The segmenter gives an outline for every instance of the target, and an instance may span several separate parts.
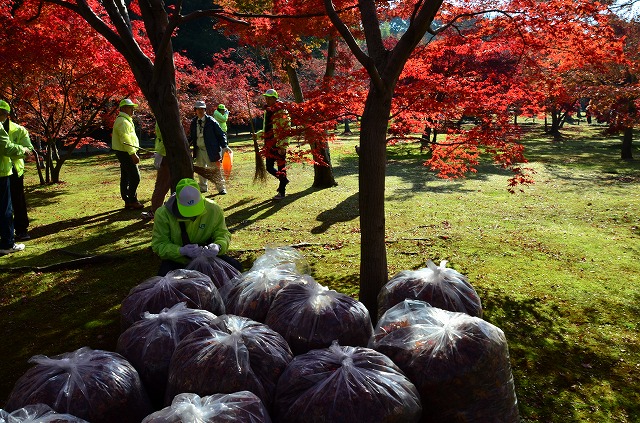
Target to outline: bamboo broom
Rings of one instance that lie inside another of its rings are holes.
[[[266,169],[262,155],[261,155],[259,146],[257,140],[257,136],[253,122],[252,117],[250,103],[248,93],[244,93],[246,94],[246,99],[250,125],[254,148],[255,158],[255,169],[253,181],[256,182],[256,181],[265,182],[267,174]]]

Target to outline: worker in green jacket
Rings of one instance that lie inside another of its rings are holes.
[[[119,106],[120,111],[114,123],[112,135],[112,147],[120,164],[121,177],[120,180],[120,194],[125,204],[124,209],[141,209],[145,206],[137,200],[137,189],[140,182],[140,173],[138,167],[140,161],[137,151],[139,147],[139,143],[132,118],[135,109],[139,106],[131,100],[127,98],[120,101]]]
[[[227,133],[227,122],[229,114],[229,110],[227,109],[226,108],[224,104],[219,104],[216,110],[214,111],[213,118],[217,121],[221,128],[224,133]]]
[[[151,245],[153,251],[163,260],[157,275],[165,276],[169,271],[186,267],[189,261],[202,255],[209,257],[217,257],[231,264],[241,271],[241,266],[239,262],[225,255],[229,248],[230,240],[230,233],[226,226],[222,208],[211,200],[204,197],[200,191],[198,183],[189,177],[179,181],[176,187],[176,191],[155,213]]]
[[[25,244],[16,244],[14,236],[13,211],[10,190],[10,176],[12,173],[12,158],[24,157],[29,154],[30,150],[29,148],[11,142],[8,132],[2,123],[0,126],[0,255],[8,254],[24,250]],[[8,119],[10,111],[10,105],[5,101],[0,99],[0,122],[4,122]]]
[[[25,164],[23,156],[12,157],[13,168],[10,177],[10,184],[14,224],[15,240],[20,241],[30,240],[30,236],[28,232],[29,220],[28,216],[26,198],[24,188],[24,176]],[[9,137],[12,143],[27,147],[30,151],[34,151],[27,129],[22,126],[17,124],[9,119],[4,122],[7,124]]]

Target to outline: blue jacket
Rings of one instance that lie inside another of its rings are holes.
[[[226,135],[222,130],[219,124],[209,115],[205,114],[204,119],[203,135],[208,157],[211,162],[221,161],[222,155],[221,149],[227,147],[227,140]],[[196,157],[198,148],[197,143],[197,116],[191,121],[188,141],[194,148],[194,157]]]

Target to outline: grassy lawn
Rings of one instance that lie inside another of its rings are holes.
[[[402,270],[424,267],[426,260],[449,260],[449,265],[467,276],[482,298],[486,320],[503,329],[508,339],[521,417],[524,422],[640,422],[640,161],[620,162],[619,138],[602,136],[602,127],[581,125],[565,128],[563,142],[552,143],[537,125],[527,125],[524,142],[536,183],[512,195],[505,190],[509,173],[491,164],[482,165],[478,173],[461,180],[439,180],[424,168],[417,144],[389,148],[386,194],[387,247],[390,276]],[[35,354],[55,355],[82,347],[113,350],[119,333],[119,305],[131,288],[155,274],[159,261],[150,250],[151,224],[139,219],[139,211],[124,211],[118,192],[119,171],[113,154],[75,158],[64,165],[59,186],[39,186],[33,163],[28,166],[26,183],[33,238],[24,252],[0,258],[0,406],[5,401],[16,380],[30,365],[26,361]],[[273,203],[277,182],[271,178],[264,184],[253,184],[253,148],[246,139],[231,139],[236,158],[227,196],[214,198],[224,209],[232,237],[232,254],[248,267],[267,245],[296,245],[310,263],[315,280],[344,293],[357,294],[359,279],[359,239],[357,159],[354,151],[358,136],[342,137],[330,147],[338,187],[321,190],[312,189],[313,167],[305,164],[292,165],[287,199]],[[143,160],[140,199],[149,205],[155,176],[151,158]],[[104,260],[93,264],[58,264],[78,259],[80,255],[97,255]]]

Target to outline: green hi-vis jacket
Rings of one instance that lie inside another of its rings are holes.
[[[228,110],[225,109],[224,113],[219,111],[221,110],[217,109],[214,112],[213,117],[219,124],[222,130],[226,133],[227,131],[227,122],[229,114]]]
[[[19,158],[17,157],[24,158],[24,149],[21,145],[11,142],[9,135],[4,128],[3,125],[0,125],[0,177],[5,177],[12,174],[12,157]]]
[[[222,208],[211,200],[205,199],[205,212],[192,220],[180,216],[177,210],[175,193],[155,212],[152,239],[151,243],[152,249],[161,259],[187,264],[190,259],[181,255],[179,249],[183,245],[181,229],[179,222],[184,220],[190,243],[204,246],[214,242],[220,246],[219,255],[225,254],[228,250],[231,236],[226,226]]]
[[[22,126],[10,121],[9,126],[9,132],[8,134],[11,142],[30,149],[33,150],[33,146],[30,140],[29,134],[27,130]],[[16,170],[18,176],[23,176],[25,167],[24,161],[24,157],[22,154],[19,156],[12,156],[11,159]]]
[[[164,157],[166,156],[166,149],[164,144],[162,135],[159,127],[157,123],[155,125],[155,136],[156,134],[155,143],[155,151],[159,154]]]
[[[287,148],[290,140],[286,134],[291,126],[291,121],[288,110],[287,112],[284,102],[277,101],[273,106],[265,110],[263,120],[263,129],[258,131],[257,135],[265,141],[265,148]]]
[[[112,135],[112,149],[114,150],[127,152],[130,155],[136,154],[139,141],[135,132],[135,127],[132,118],[124,112],[120,112],[114,123]]]

